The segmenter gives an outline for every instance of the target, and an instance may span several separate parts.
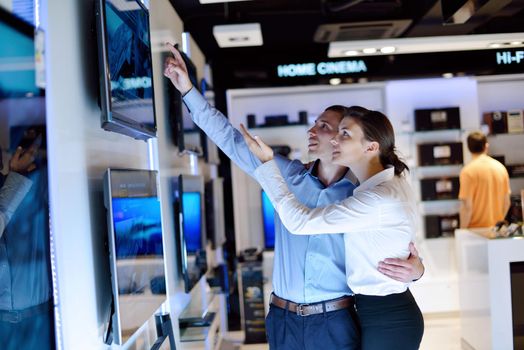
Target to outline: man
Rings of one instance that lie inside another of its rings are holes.
[[[291,234],[276,215],[275,226],[276,230],[273,275],[273,292],[269,314],[266,319],[266,328],[270,349],[359,349],[360,340],[351,291],[347,285],[345,271],[344,239],[342,235],[326,235],[300,236]],[[352,195],[355,186],[352,173],[346,168],[331,164],[332,148],[330,141],[338,132],[338,125],[346,110],[343,106],[330,106],[322,113],[308,132],[309,154],[319,160],[303,166],[299,161],[276,156],[276,161],[291,190],[301,202],[310,207],[324,206]],[[174,47],[168,44],[174,56],[167,58],[164,74],[181,93],[194,121],[233,162],[250,175],[261,163],[250,151],[241,134],[230,124],[225,116],[208,104],[190,82],[186,67],[180,54]],[[405,261],[394,259],[380,265],[382,272],[393,278],[409,281],[420,278],[424,269],[413,247],[413,256]]]
[[[472,155],[472,161],[463,168],[460,174],[460,189],[459,193],[460,205],[460,224],[461,228],[493,227],[498,221],[503,220],[510,206],[510,197],[511,191],[509,183],[509,176],[507,170],[501,163],[487,155],[489,147],[486,136],[480,132],[472,132],[467,139],[468,148]]]

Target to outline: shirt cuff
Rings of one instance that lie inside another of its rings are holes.
[[[268,197],[277,211],[278,211],[278,205],[283,198],[289,193],[284,178],[283,178],[274,158],[273,160],[265,162],[255,169],[254,174],[255,177],[266,193]]]
[[[183,97],[183,101],[186,105],[191,113],[193,113],[200,110],[203,110],[207,102],[197,89],[193,86]]]

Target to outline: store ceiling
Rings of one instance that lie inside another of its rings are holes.
[[[183,21],[185,28],[192,36],[210,61],[236,63],[241,66],[245,63],[263,60],[270,60],[276,62],[290,62],[306,59],[322,59],[327,57],[329,41],[348,40],[360,40],[398,37],[402,38],[432,36],[524,32],[524,0],[348,0],[256,0],[220,3],[201,4],[198,0],[169,0]],[[263,39],[263,46],[223,48],[219,47],[213,34],[213,27],[216,25],[260,23]],[[331,28],[321,30],[329,25],[342,31],[338,33]],[[470,11],[457,11],[462,8]],[[342,27],[332,24],[344,24]]]

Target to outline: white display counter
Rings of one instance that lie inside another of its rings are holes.
[[[475,230],[460,229],[455,231],[457,260],[459,276],[459,293],[461,314],[462,338],[463,348],[472,348],[477,350],[488,349],[512,349],[522,348],[522,336],[514,346],[512,296],[510,267],[512,263],[524,262],[524,241],[523,237],[505,238],[495,238],[493,233],[489,229]]]

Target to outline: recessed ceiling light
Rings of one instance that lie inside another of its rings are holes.
[[[365,48],[361,51],[363,51],[363,53],[368,54],[373,54],[377,52],[377,49],[375,48]]]
[[[385,54],[394,53],[396,50],[396,48],[392,46],[385,46],[380,49],[381,52]]]
[[[502,47],[502,44],[500,43],[493,43],[489,44],[489,47],[492,48],[498,48]]]
[[[259,46],[263,45],[262,33],[261,32],[261,27],[259,23],[250,23],[246,24],[220,25],[215,25],[213,28],[213,34],[220,48],[235,47]]]
[[[355,50],[346,50],[348,51],[344,51],[344,55],[347,56],[355,56],[359,54],[359,52]]]
[[[524,43],[522,41],[513,41],[509,43],[512,45],[516,45],[514,46],[521,45]]]
[[[447,72],[449,73],[444,73],[443,72],[442,77],[447,79],[452,78],[455,76],[453,75],[455,74],[451,73]]]
[[[329,83],[332,85],[341,85],[339,84],[343,81],[339,78],[331,78],[330,80],[329,78]]]

